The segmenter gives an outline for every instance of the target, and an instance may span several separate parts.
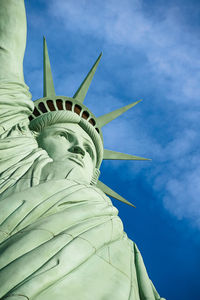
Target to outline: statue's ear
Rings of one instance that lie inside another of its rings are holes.
[[[94,168],[93,173],[92,180],[91,178],[91,183],[89,184],[93,185],[96,185],[98,181],[98,179],[100,175],[100,170],[96,168]]]

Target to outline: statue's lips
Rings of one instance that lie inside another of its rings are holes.
[[[82,167],[84,167],[84,163],[82,159],[78,157],[71,156],[66,159],[68,159],[78,164]]]

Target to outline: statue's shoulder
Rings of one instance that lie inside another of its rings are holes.
[[[99,188],[95,185],[93,185],[91,186],[90,184],[91,189],[92,189],[101,197],[107,202],[110,204],[112,204],[111,199]]]

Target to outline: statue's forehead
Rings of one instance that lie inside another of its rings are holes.
[[[48,132],[59,130],[65,130],[70,133],[76,135],[78,138],[78,136],[82,137],[87,140],[91,143],[93,144],[93,142],[91,138],[84,129],[79,126],[79,124],[75,123],[56,123],[58,124],[54,124],[45,128]]]

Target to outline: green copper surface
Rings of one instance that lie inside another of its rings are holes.
[[[90,85],[97,68],[99,63],[102,56],[102,53],[101,53],[94,64],[84,80],[76,92],[73,97],[82,103],[83,103],[84,100]]]
[[[57,94],[55,94],[55,90],[53,80],[50,63],[48,52],[47,45],[45,37],[43,37],[43,97],[53,97]]]
[[[97,159],[97,155],[95,145],[90,137],[78,124],[74,123],[59,123],[47,127],[39,134],[37,138],[38,144],[41,148],[47,151],[49,156],[53,159],[52,163],[46,165],[43,169],[43,175],[48,176],[52,169],[54,169],[54,177],[57,172],[57,178],[63,179],[68,173],[68,177],[73,178],[80,182],[88,183],[89,185],[95,175],[95,168]]]
[[[98,168],[103,157],[103,147],[102,138],[97,130],[96,118],[83,106],[86,112],[83,118],[80,106],[91,81],[97,62],[77,93],[77,99],[63,97],[61,101],[56,99],[46,44],[44,39],[44,74],[45,82],[44,95],[54,97],[46,104],[45,98],[37,100],[36,106],[31,100],[31,96],[23,78],[23,58],[26,41],[26,20],[24,0],[0,0],[0,7],[0,159],[0,299],[20,300],[24,299],[35,300],[103,300],[161,300],[148,275],[140,253],[136,245],[126,235],[117,210],[105,193],[132,206],[133,205],[98,180],[99,172]],[[98,119],[102,126],[136,104],[137,102]],[[104,150],[105,158],[134,158],[126,155]],[[32,127],[37,120],[38,127]],[[33,119],[30,125],[29,116]],[[64,103],[68,108],[63,109]]]
[[[104,153],[103,156],[104,160],[151,160],[149,159],[137,156],[127,154],[114,151],[110,150],[104,149]]]
[[[113,120],[121,115],[128,110],[133,107],[137,104],[143,100],[138,100],[140,101],[137,101],[125,106],[118,109],[109,113],[103,115],[97,118],[99,126],[102,127],[104,126]]]

